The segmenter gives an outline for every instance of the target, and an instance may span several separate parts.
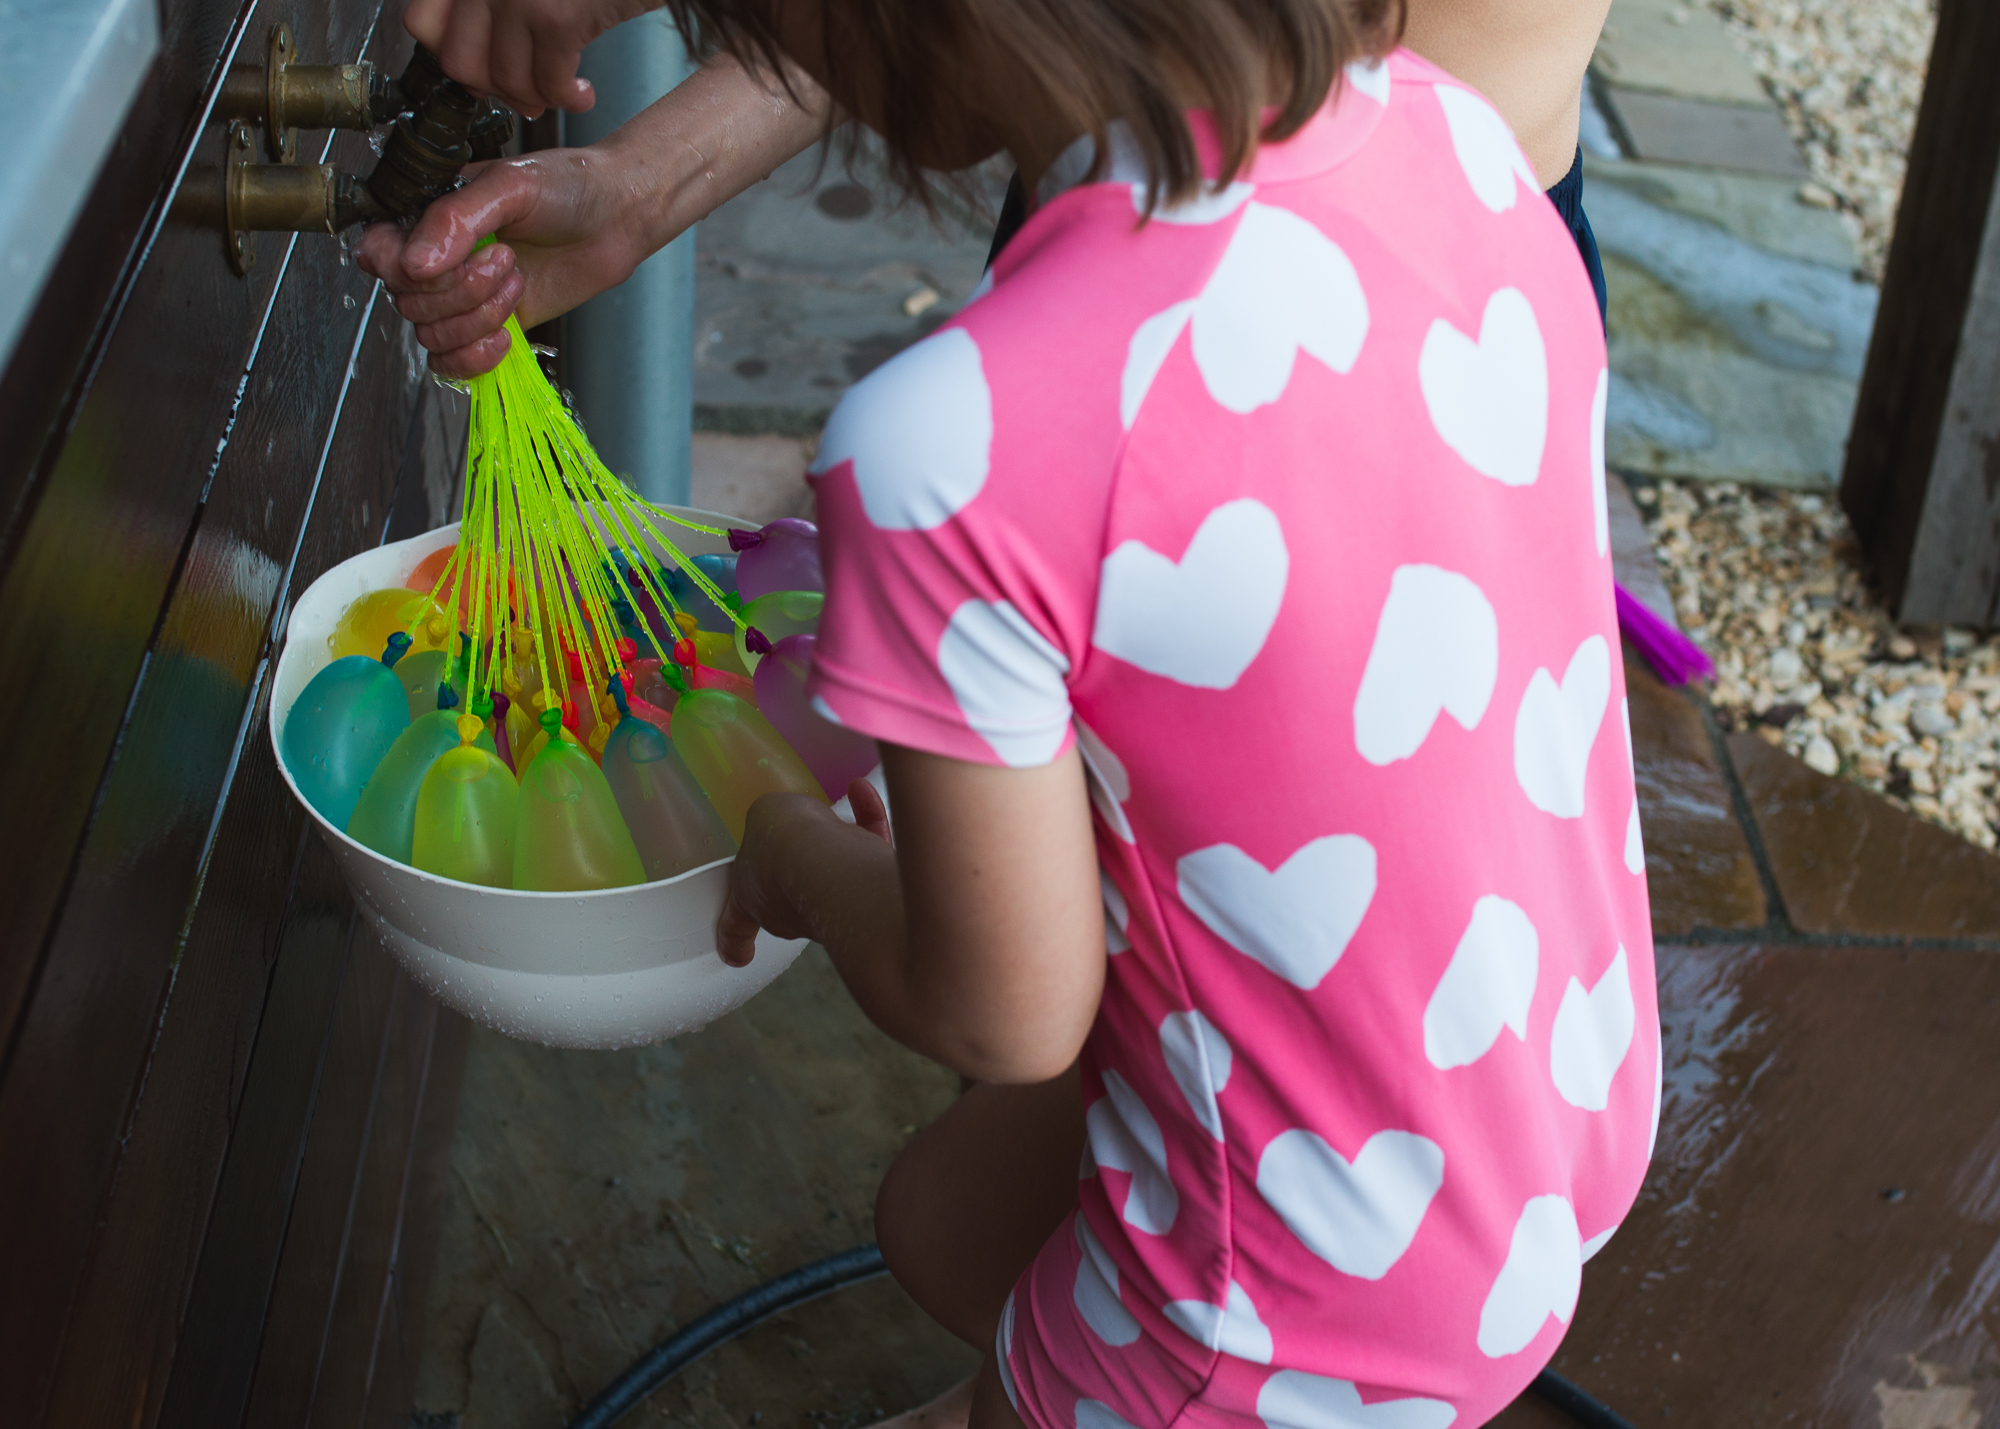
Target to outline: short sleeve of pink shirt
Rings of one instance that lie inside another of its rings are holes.
[[[1337,102],[1232,183],[1140,223],[1143,190],[1114,147],[1108,178],[1049,194],[962,313],[855,385],[829,421],[814,468],[828,595],[812,687],[823,713],[881,740],[988,765],[1043,766],[1077,739],[1090,777],[1106,898],[1108,985],[1082,1062],[1090,1137],[1076,1230],[1009,1303],[1009,1384],[1030,1424],[1083,1424],[1087,1403],[1138,1426],[1204,1414],[1254,1424],[1266,1396],[1354,1409],[1393,1399],[1437,1406],[1386,1423],[1483,1423],[1545,1364],[1571,1315],[1581,1261],[1617,1226],[1640,1187],[1657,1115],[1658,1035],[1648,912],[1609,562],[1601,440],[1608,379],[1598,313],[1572,241],[1495,110],[1422,60],[1350,68]]]

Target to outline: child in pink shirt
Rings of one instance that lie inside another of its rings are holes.
[[[1601,439],[1608,377],[1597,309],[1575,247],[1501,118],[1480,96],[1404,50],[1368,59],[1363,25],[1327,30],[1337,81],[1238,166],[1229,107],[1194,77],[1171,82],[1184,122],[1138,104],[1063,148],[1044,124],[1036,77],[1107,61],[1080,18],[1076,54],[1030,56],[1007,85],[981,85],[987,56],[964,30],[963,134],[987,124],[1020,163],[1038,206],[956,319],[855,386],[831,419],[814,468],[828,590],[813,687],[822,714],[882,741],[897,830],[857,783],[858,829],[806,799],[769,797],[753,810],[722,926],[725,956],[746,957],[755,926],[821,940],[865,1010],[890,1033],[981,1083],[908,1149],[882,1190],[878,1233],[897,1279],[942,1323],[991,1350],[976,1384],[939,1413],[990,1426],[1441,1429],[1490,1419],[1546,1364],[1574,1312],[1582,1263],[1613,1233],[1638,1192],[1658,1115],[1659,1056],[1650,933],[1608,552]],[[849,79],[818,33],[777,37],[852,110],[898,137],[894,63]],[[1203,182],[1162,195],[1160,126],[1181,124]],[[1190,10],[1344,16],[1329,0],[1187,0]],[[1071,17],[1152,13],[1132,0],[1074,0]],[[1204,73],[1156,34],[1157,75]]]

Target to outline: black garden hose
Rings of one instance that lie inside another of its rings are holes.
[[[1588,1394],[1572,1382],[1550,1370],[1544,1368],[1530,1386],[1530,1392],[1569,1417],[1585,1429],[1635,1429],[1631,1423],[1607,1405]]]
[[[646,1353],[606,1389],[570,1424],[569,1429],[607,1429],[692,1361],[774,1315],[824,1295],[887,1273],[879,1248],[871,1243],[825,1258],[763,1284],[711,1310]]]
[[[599,1395],[570,1425],[568,1429],[608,1429],[692,1361],[772,1316],[832,1292],[887,1273],[879,1248],[869,1243],[820,1260],[764,1284],[713,1309],[648,1352]],[[1530,1390],[1587,1429],[1634,1429],[1623,1417],[1552,1371],[1542,1370]]]

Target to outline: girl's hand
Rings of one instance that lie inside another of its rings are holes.
[[[476,92],[496,96],[527,117],[535,117],[549,107],[582,113],[594,106],[594,87],[575,75],[583,48],[615,25],[659,7],[661,0],[411,0],[404,17],[405,30],[437,55],[447,75]]]
[[[789,89],[722,54],[603,140],[587,149],[560,149],[467,168],[467,185],[434,201],[408,234],[393,224],[376,224],[366,232],[357,254],[363,270],[384,281],[441,375],[464,378],[492,370],[506,353],[505,318],[517,308],[523,327],[549,320],[625,280],[642,261],[817,139],[824,123],[826,98],[803,72],[788,73]],[[420,0],[412,8],[472,13],[502,0]],[[490,233],[502,240],[473,256],[474,244]]]
[[[726,964],[743,967],[753,959],[757,932],[764,927],[782,939],[812,936],[794,897],[795,882],[786,876],[801,861],[824,855],[830,845],[864,836],[892,846],[893,836],[887,811],[876,789],[865,779],[855,779],[846,791],[856,822],[848,826],[825,805],[804,795],[766,795],[755,801],[748,814],[743,842],[732,868],[726,901],[718,922],[718,952]]]
[[[522,158],[468,166],[469,183],[433,202],[408,234],[392,223],[368,227],[356,252],[358,266],[387,285],[401,314],[415,324],[418,341],[432,353],[431,368],[448,377],[469,378],[497,367],[510,343],[503,324],[516,311],[524,328],[547,320],[624,281],[648,252],[628,203],[618,154],[595,148],[548,150]],[[475,252],[475,244],[489,233],[502,240]]]

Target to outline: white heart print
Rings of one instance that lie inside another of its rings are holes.
[[[1121,378],[1120,414],[1123,427],[1130,431],[1154,381],[1191,317],[1195,306],[1193,299],[1176,303],[1144,320],[1135,330],[1128,344],[1128,351]]]
[[[1075,1429],[1136,1429],[1102,1401],[1084,1398],[1077,1401],[1074,1414]]]
[[[1551,1032],[1550,1074],[1559,1093],[1570,1104],[1586,1111],[1602,1111],[1608,1106],[1610,1086],[1632,1047],[1636,1026],[1636,1008],[1625,949],[1620,945],[1612,962],[1588,993],[1576,977],[1568,981]]]
[[[1494,894],[1479,898],[1451,959],[1433,992],[1423,1015],[1424,1048],[1429,1061],[1441,1071],[1471,1065],[1487,1054],[1505,1027],[1524,1040],[1539,969],[1539,935],[1533,923],[1518,905]]]
[[[1106,1070],[1101,1077],[1107,1095],[1092,1103],[1085,1114],[1090,1163],[1085,1174],[1097,1169],[1121,1171],[1132,1177],[1121,1214],[1126,1223],[1147,1234],[1163,1235],[1170,1231],[1178,1213],[1178,1195],[1168,1170],[1166,1147],[1157,1122],[1138,1095],[1117,1071]]]
[[[1132,791],[1128,772],[1120,759],[1094,730],[1079,718],[1074,721],[1079,752],[1085,767],[1092,802],[1120,839],[1128,844],[1135,842],[1135,834],[1123,808]]]
[[[1524,183],[1534,192],[1542,187],[1508,127],[1497,111],[1475,93],[1452,84],[1437,84],[1433,88],[1445,115],[1456,158],[1477,199],[1496,214],[1512,208],[1519,198],[1519,184]]]
[[[1518,289],[1502,288],[1488,298],[1476,341],[1443,318],[1434,319],[1419,354],[1419,384],[1434,428],[1446,444],[1480,474],[1514,487],[1532,485],[1538,478],[1547,437],[1549,385],[1546,351],[1530,301]]]
[[[1498,620],[1485,594],[1467,576],[1429,565],[1406,565],[1394,571],[1354,704],[1355,746],[1363,758],[1380,767],[1415,754],[1428,737],[1440,713],[1448,713],[1467,731],[1477,728],[1490,702],[1498,671]]]
[[[1385,1399],[1364,1405],[1354,1382],[1293,1370],[1283,1370],[1271,1376],[1259,1390],[1256,1413],[1267,1429],[1448,1429],[1457,1418],[1455,1407],[1445,1401],[1420,1397]]]
[[[1301,990],[1315,989],[1338,962],[1372,902],[1377,880],[1377,854],[1364,837],[1342,834],[1314,838],[1273,871],[1233,844],[1217,844],[1183,856],[1177,863],[1177,889],[1182,902],[1220,939]]]
[[[1370,325],[1368,304],[1356,270],[1343,251],[1308,220],[1287,210],[1249,201],[1221,259],[1197,299],[1179,302],[1145,320],[1131,339],[1121,386],[1121,417],[1130,429],[1161,367],[1185,327],[1192,326],[1192,356],[1210,397],[1227,410],[1243,415],[1280,399],[1289,384],[1301,350],[1339,374],[1352,370]]]
[[[1579,1295],[1582,1259],[1580,1233],[1571,1203],[1557,1194],[1530,1198],[1517,1219],[1506,1260],[1492,1284],[1481,1311],[1477,1340],[1481,1353],[1492,1359],[1519,1353],[1535,1341],[1550,1316],[1568,1325]]]
[[[937,666],[967,722],[1009,767],[1038,767],[1052,761],[1064,742],[1072,718],[1066,682],[1069,660],[1008,601],[966,600],[955,610],[939,641]]]
[[[1216,1096],[1227,1086],[1233,1062],[1232,1048],[1222,1034],[1197,1010],[1167,1014],[1160,1023],[1159,1034],[1167,1069],[1186,1099],[1198,1122],[1217,1140],[1224,1139],[1224,1127]]]
[[[1253,1302],[1243,1287],[1233,1280],[1228,1285],[1223,1306],[1199,1300],[1176,1300],[1163,1306],[1164,1317],[1198,1343],[1221,1353],[1259,1364],[1270,1364],[1274,1353],[1271,1331],[1262,1321]]]
[[[1260,501],[1239,498],[1209,510],[1178,562],[1132,538],[1122,542],[1103,560],[1093,638],[1094,646],[1143,670],[1194,688],[1230,689],[1264,647],[1284,598],[1290,558],[1278,516]]]
[[[1107,954],[1115,956],[1129,950],[1131,945],[1128,933],[1130,918],[1129,907],[1123,895],[1107,873],[1100,866],[1100,883],[1105,916]]]
[[[1255,185],[1236,180],[1215,191],[1205,180],[1195,194],[1177,204],[1162,203],[1152,210],[1151,218],[1156,221],[1177,226],[1200,226],[1216,223],[1234,214],[1254,193]],[[1141,180],[1131,185],[1135,216],[1146,217],[1147,184]]]
[[[978,496],[989,474],[993,423],[992,399],[976,341],[963,328],[947,328],[905,349],[850,388],[827,422],[811,472],[821,475],[852,459],[856,486],[870,523],[883,530],[926,530],[941,525]]]
[[[1123,1304],[1119,1294],[1117,1266],[1103,1249],[1081,1213],[1077,1211],[1072,1220],[1080,1255],[1073,1288],[1073,1304],[1086,1325],[1099,1339],[1114,1347],[1122,1347],[1133,1343],[1141,1336],[1141,1327]]]
[[[1315,1132],[1292,1128],[1271,1139],[1259,1158],[1256,1181],[1259,1194],[1305,1247],[1342,1273],[1368,1280],[1381,1280],[1407,1251],[1443,1179],[1444,1153],[1436,1143],[1411,1131],[1381,1130],[1367,1140],[1351,1163]]]
[[[1560,818],[1579,818],[1584,814],[1587,772],[1591,753],[1608,705],[1611,680],[1610,647],[1601,635],[1591,635],[1576,648],[1559,685],[1546,667],[1536,669],[1517,709],[1514,733],[1515,774],[1521,788],[1534,807]]]
[[[1390,101],[1392,90],[1392,80],[1387,63],[1379,59],[1351,62],[1345,66],[1344,72],[1347,83],[1357,92],[1386,107]]]

